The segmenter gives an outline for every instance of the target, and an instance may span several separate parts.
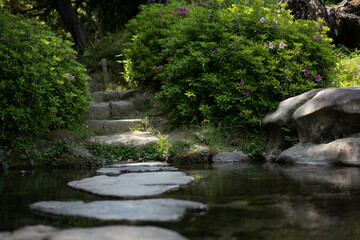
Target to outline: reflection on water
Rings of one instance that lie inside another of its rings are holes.
[[[143,222],[103,222],[80,219],[64,218],[41,215],[31,212],[28,208],[28,204],[38,201],[47,200],[81,200],[88,201],[99,200],[104,198],[81,192],[66,187],[67,182],[95,175],[94,171],[79,170],[37,171],[23,173],[16,171],[0,176],[0,231],[13,230],[25,225],[44,224],[62,228],[111,224],[155,225],[174,230],[191,239],[314,239],[360,239],[360,169],[347,167],[303,166],[280,166],[272,164],[257,165],[253,164],[231,164],[200,166],[192,166],[180,169],[196,179],[193,185],[178,191],[166,193],[160,196],[198,201],[208,204],[210,211],[205,215],[201,216],[187,215],[181,222],[165,223]]]

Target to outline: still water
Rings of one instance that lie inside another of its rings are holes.
[[[256,164],[239,163],[233,164],[179,167],[181,171],[195,177],[195,184],[174,192],[166,193],[158,197],[175,198],[203,202],[209,206],[209,211],[204,215],[187,215],[179,222],[158,223],[154,222],[105,222],[71,218],[46,216],[29,211],[28,205],[37,201],[59,200],[66,201],[78,200],[89,201],[109,199],[74,190],[66,186],[67,182],[77,180],[95,175],[95,170],[61,170],[43,171],[37,170],[24,172],[18,171],[13,171],[0,175],[0,231],[10,231],[26,225],[45,224],[59,228],[84,227],[119,224],[136,225],[152,225],[162,227],[176,231],[190,239],[235,239],[258,240],[297,239],[305,240],[315,239],[360,240],[360,168],[319,166],[280,166],[272,164]]]

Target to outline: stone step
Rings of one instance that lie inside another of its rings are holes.
[[[147,111],[150,107],[150,101],[146,98],[136,98],[131,100],[112,101],[106,102],[99,102],[91,103],[88,111],[85,115],[86,119],[102,120],[119,119],[127,119],[132,118],[135,116],[140,116],[142,111]]]
[[[87,125],[90,130],[94,131],[94,133],[99,134],[120,133],[126,132],[130,130],[130,128],[134,128],[141,125],[142,123],[141,119],[123,119],[121,120],[89,120],[85,121],[85,125]]]
[[[105,102],[112,101],[117,101],[121,100],[128,99],[135,96],[139,91],[135,89],[130,89],[132,90],[127,90],[120,92],[115,91],[111,91],[95,92],[91,94],[92,97],[95,103]]]
[[[89,139],[89,141],[94,142],[99,142],[105,144],[110,144],[118,146],[125,144],[132,145],[139,149],[143,149],[149,144],[154,143],[159,141],[159,139],[154,135],[148,132],[134,131],[130,132],[126,132],[114,134],[112,135],[94,136]]]
[[[85,119],[102,120],[119,119],[123,119],[130,118],[130,116],[136,114],[137,112],[135,109],[134,103],[131,101],[111,101],[109,102],[91,103],[88,111],[85,116],[87,118]]]

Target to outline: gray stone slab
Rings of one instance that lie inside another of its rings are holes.
[[[134,111],[134,104],[130,101],[112,101],[110,102],[112,117],[115,118],[123,118],[131,115]]]
[[[179,169],[174,167],[168,166],[169,167],[155,166],[149,166],[151,167],[145,166],[131,166],[129,167],[124,167],[118,168],[112,167],[114,168],[109,167],[105,167],[97,170],[97,173],[102,174],[113,174],[130,173],[149,172],[171,171],[176,171]]]
[[[91,103],[88,111],[85,116],[88,119],[101,120],[106,119],[110,119],[111,117],[110,111],[111,109],[109,103]]]
[[[30,209],[54,215],[57,215],[73,217],[81,217],[93,219],[111,221],[109,220],[126,221],[179,221],[186,212],[201,213],[205,213],[208,209],[206,205],[201,203],[190,201],[174,199],[147,199],[145,200],[135,200],[113,201],[97,201],[86,203],[79,201],[64,202],[56,201],[44,201],[35,203],[30,205]]]
[[[48,226],[39,225],[35,226],[27,226],[10,233],[0,234],[0,240],[42,240],[46,239],[53,240],[131,240],[181,240],[185,240],[187,239],[175,232],[158,227],[148,226],[125,226],[121,225],[115,226],[108,226],[89,228],[76,228],[64,230],[59,230]]]
[[[122,120],[108,120],[104,121],[103,129],[105,133],[115,133],[126,132],[130,130],[130,128],[134,128],[142,123],[140,119],[124,119]]]
[[[73,188],[89,192],[97,195],[117,197],[128,198],[141,198],[159,195],[165,192],[176,190],[183,186],[190,184],[194,181],[194,177],[190,176],[186,176],[186,174],[181,172],[151,172],[147,173],[129,173],[118,176],[107,176],[103,175],[85,179],[78,181],[69,182],[68,185]]]
[[[169,164],[165,162],[161,162],[157,161],[155,162],[132,162],[120,163],[109,165],[112,167],[120,168],[123,167],[127,167],[144,166],[150,167],[155,166],[168,166]]]
[[[120,146],[124,144],[130,144],[134,146],[139,149],[146,147],[146,145],[160,141],[157,137],[152,134],[148,132],[134,131],[130,132],[124,132],[116,134],[110,135],[94,136],[89,139],[89,141],[96,142],[98,142],[106,144],[112,144],[118,146]]]

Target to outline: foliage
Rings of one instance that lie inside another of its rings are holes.
[[[113,145],[106,145],[98,143],[90,143],[87,147],[94,156],[100,157],[105,159],[111,162],[124,161],[133,160],[135,161],[139,159],[139,153],[135,147],[128,145],[117,146]]]
[[[231,8],[222,8],[216,5],[209,9],[179,1],[166,5],[154,4],[147,6],[142,6],[139,15],[127,25],[127,32],[124,52],[125,60],[125,77],[130,84],[142,86],[156,86],[162,89],[157,96],[173,106],[170,117],[174,120],[190,123],[219,120],[224,121],[231,121],[235,124],[260,125],[262,119],[267,112],[276,108],[279,101],[317,87],[327,86],[331,77],[331,71],[337,60],[337,55],[326,34],[327,28],[321,26],[321,20],[314,22],[303,20],[293,21],[289,10],[263,7],[260,1],[256,1],[249,6],[234,3]]]
[[[84,73],[85,69],[76,60],[76,53],[70,47],[70,42],[64,42],[42,25],[25,20],[23,17],[11,15],[4,10],[0,9],[0,83],[0,142],[9,141],[20,134],[26,134],[41,135],[54,128],[66,127],[70,124],[79,120],[88,107],[90,98],[87,86],[87,77]]]
[[[342,88],[352,86],[359,86],[360,84],[360,51],[356,50],[350,53],[346,53],[340,52],[339,55],[340,60],[337,64],[335,70],[336,74],[333,81],[333,86]]]

